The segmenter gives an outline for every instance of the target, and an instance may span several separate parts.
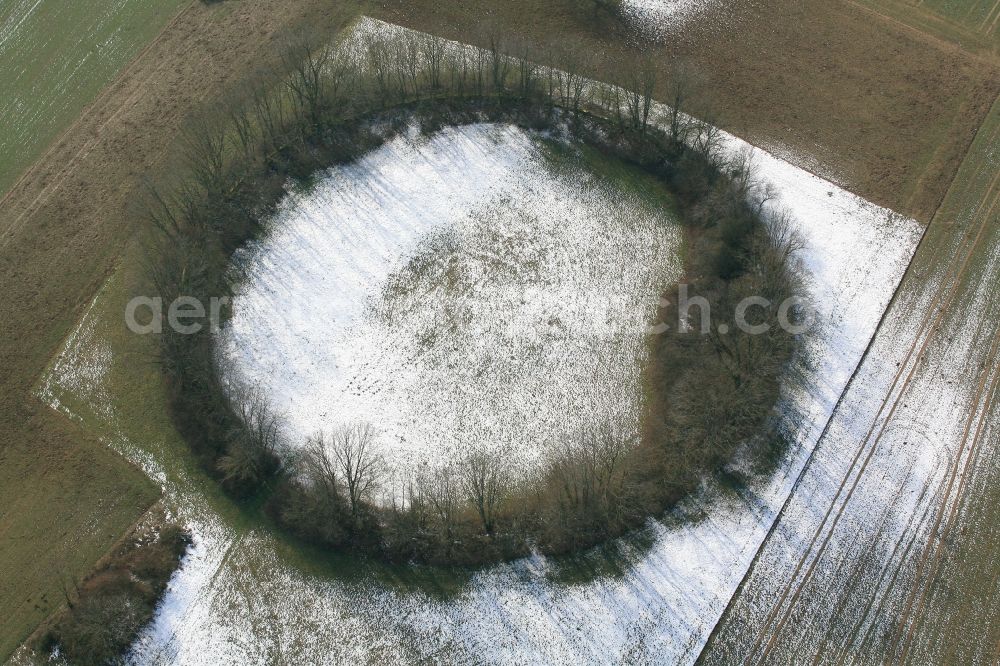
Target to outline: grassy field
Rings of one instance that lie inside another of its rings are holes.
[[[1000,3],[994,0],[851,0],[881,15],[908,25],[926,33],[954,43],[971,52],[993,59],[1000,53]]]
[[[99,99],[34,167],[29,178],[10,191],[0,207],[0,282],[4,287],[6,314],[0,326],[0,528],[0,661],[4,660],[44,617],[62,603],[64,586],[82,577],[159,495],[157,487],[101,441],[41,403],[32,392],[41,373],[116,264],[134,231],[126,202],[137,175],[162,162],[185,115],[262,53],[277,48],[278,35],[299,24],[336,26],[344,17],[327,2],[295,3],[252,1],[211,5],[193,3],[127,71],[100,95]]]
[[[989,526],[997,520],[997,386],[1000,381],[1000,301],[989,287],[1000,279],[1000,224],[1000,175],[1000,99],[977,136],[904,281],[862,368],[815,457],[702,658],[705,663],[792,663],[806,655],[861,664],[902,663],[995,663],[998,656],[997,532]]]
[[[0,197],[4,194],[26,168],[32,164],[53,140],[67,128],[123,68],[149,43],[188,0],[91,0],[67,3],[54,0],[3,0],[0,4],[0,115]]]
[[[19,433],[23,441],[6,442],[0,456],[0,561],[4,575],[0,577],[0,659],[5,659],[39,623],[65,603],[64,591],[71,588],[159,496],[159,490],[142,474],[75,423],[53,421],[34,414]]]
[[[18,370],[37,365],[75,317],[73,308],[65,309],[43,336],[34,340],[39,357],[20,344],[4,349],[3,445],[0,449],[0,563],[4,573],[0,581],[0,657],[1,661],[45,618],[64,603],[64,590],[72,587],[142,513],[159,497],[159,490],[147,478],[74,423],[54,419],[24,394],[32,375]],[[176,13],[185,0],[163,2],[107,0],[73,3],[4,0],[0,5],[0,185],[0,197],[142,49]],[[16,282],[4,280],[6,295],[18,299]],[[8,254],[3,263],[8,270],[19,261]]]
[[[165,163],[184,115],[278,47],[283,32],[302,25],[331,29],[344,21],[340,9],[350,2],[255,0],[190,6],[120,78],[96,94],[184,3],[133,2],[77,5],[46,0],[30,15],[31,3],[4,0],[0,7],[0,90],[14,89],[22,107],[3,107],[0,141],[15,141],[0,151],[0,192],[43,152],[30,174],[0,205],[0,280],[8,300],[0,329],[0,598],[0,661],[61,600],[65,579],[82,576],[155,498],[157,489],[95,437],[41,404],[31,393],[41,373],[114,268],[134,231],[126,203],[136,176]],[[794,159],[808,160],[819,171],[864,196],[930,220],[998,89],[996,64],[948,47],[960,42],[972,54],[989,54],[995,31],[971,41],[968,27],[952,31],[949,44],[941,44],[941,26],[926,30],[934,39],[891,20],[880,21],[848,2],[773,0],[761,4],[737,0],[728,32],[707,24],[665,47],[641,44],[616,28],[596,27],[570,10],[569,0],[455,3],[392,0],[371,10],[399,22],[472,42],[484,23],[496,22],[529,39],[583,42],[596,54],[595,71],[606,77],[641,52],[652,53],[668,71],[671,58],[682,58],[710,75],[725,126]],[[997,573],[981,549],[964,558],[979,558],[981,576]],[[989,535],[971,543],[989,548]],[[75,56],[66,57],[65,43],[73,44]],[[971,204],[954,196],[955,207]],[[160,427],[151,419],[149,437]]]
[[[1000,21],[1000,4],[995,0],[921,0],[917,2],[910,2],[956,22],[979,30],[989,34],[993,32]]]

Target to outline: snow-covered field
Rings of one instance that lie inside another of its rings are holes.
[[[570,584],[552,579],[553,564],[539,558],[498,566],[472,576],[459,593],[441,599],[414,587],[391,586],[374,578],[339,578],[306,573],[291,565],[270,536],[258,530],[237,528],[215,512],[203,492],[168,473],[165,483],[169,501],[198,534],[197,545],[175,577],[154,623],[134,648],[135,663],[181,663],[425,661],[511,663],[693,662],[762,543],[826,425],[914,251],[921,230],[916,223],[867,202],[760,150],[756,155],[758,176],[776,189],[772,205],[786,210],[806,243],[801,257],[809,272],[811,295],[818,308],[820,325],[809,339],[807,358],[788,381],[782,412],[792,445],[773,476],[758,481],[738,496],[710,486],[663,522],[650,525],[650,541],[642,546],[626,544],[620,572]],[[76,358],[84,363],[89,353],[77,345],[85,335],[70,340],[60,362],[65,374]],[[748,147],[738,138],[726,136],[726,150],[736,154]],[[683,520],[681,514],[701,516],[697,521]],[[315,223],[302,223],[302,233]]]
[[[622,0],[621,9],[626,19],[636,32],[645,37],[663,38],[681,31],[687,23],[702,14],[722,4],[722,0]]]
[[[983,373],[996,373],[989,356],[990,340],[982,335],[981,322],[995,321],[1000,309],[996,290],[987,282],[969,294],[968,306],[975,313],[958,326],[945,326],[948,338],[921,351],[916,345],[937,334],[925,325],[936,280],[928,280],[926,291],[905,294],[880,334],[778,522],[732,611],[736,620],[726,624],[710,663],[727,664],[733,655],[767,657],[775,663],[794,661],[795,648],[863,656],[866,663],[894,663],[902,646],[900,623],[915,604],[909,600],[919,579],[917,567],[923,545],[931,538],[939,507],[957,501],[948,495],[960,493],[958,484],[948,482],[956,458],[962,463],[984,434],[969,426],[985,419],[988,410],[976,388]],[[995,276],[1000,268],[1000,253],[992,252],[987,273]],[[932,663],[937,659],[916,659],[914,663]]]
[[[485,450],[523,479],[550,450],[574,439],[590,424],[609,424],[626,436],[638,435],[642,368],[646,352],[645,329],[654,318],[661,290],[679,277],[679,231],[668,211],[611,181],[575,167],[552,170],[536,139],[511,126],[474,125],[443,130],[428,140],[415,132],[395,139],[354,164],[329,170],[309,192],[289,195],[273,223],[274,231],[241,260],[247,279],[233,303],[233,317],[222,333],[221,354],[230,373],[240,384],[260,386],[286,421],[288,444],[300,447],[309,436],[360,422],[371,426],[392,478],[411,479],[426,470],[461,459],[470,449]]]
[[[1000,126],[994,109],[973,145],[867,355],[781,515],[715,639],[706,664],[727,664],[738,658],[760,663],[792,663],[806,655],[822,653],[830,662],[867,664],[902,663],[994,664],[997,658],[996,515],[998,385],[1000,381],[997,323],[1000,319],[1000,228],[996,224]]]

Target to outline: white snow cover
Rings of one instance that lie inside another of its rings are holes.
[[[987,418],[991,406],[976,386],[998,373],[989,344],[1000,309],[1000,295],[994,286],[1000,270],[1000,247],[984,243],[982,280],[970,279],[939,326],[932,325],[942,306],[934,297],[939,289],[946,291],[955,265],[950,265],[946,252],[935,256],[923,279],[910,281],[898,296],[825,434],[762,549],[708,663],[727,664],[733,655],[760,655],[769,635],[788,613],[793,619],[784,624],[780,639],[770,646],[770,663],[788,663],[804,650],[816,651],[821,646],[884,661],[896,660],[901,642],[900,622],[916,620],[910,594],[916,585],[927,585],[928,569],[918,572],[921,551],[929,541],[949,544],[958,534],[949,524],[934,525],[939,511],[959,499],[961,482],[949,485],[947,475],[973,455],[978,424],[986,418],[982,443],[996,441],[996,423]],[[995,449],[957,478],[972,483],[965,493],[973,493],[976,484],[990,480],[993,467],[986,456],[996,456]],[[937,625],[938,604],[948,609],[953,588],[942,599],[928,597],[924,618],[928,626]],[[912,663],[933,663],[936,647],[916,643]],[[964,235],[966,219],[955,219],[954,239]],[[994,655],[995,645],[982,635],[982,654]],[[967,663],[990,663],[990,656],[981,661],[966,656]],[[972,217],[971,207],[960,215]]]
[[[550,450],[574,438],[589,424],[611,424],[625,436],[638,435],[642,368],[646,353],[645,328],[654,318],[661,290],[677,278],[679,232],[669,213],[591,174],[565,168],[555,175],[527,133],[510,126],[474,125],[447,129],[426,140],[415,134],[395,139],[352,165],[330,169],[309,192],[289,195],[274,223],[274,231],[243,260],[247,281],[233,302],[233,317],[221,337],[221,354],[240,384],[260,386],[287,423],[290,446],[302,446],[312,434],[362,422],[374,428],[378,449],[394,474],[403,480],[462,457],[471,449],[487,450],[523,479]]]
[[[776,472],[738,497],[711,487],[679,509],[676,516],[700,514],[698,522],[672,518],[650,525],[651,540],[644,548],[626,544],[627,557],[621,572],[576,584],[559,583],[548,576],[554,565],[540,558],[495,567],[474,575],[458,594],[441,600],[419,591],[398,589],[378,580],[334,579],[306,574],[287,562],[266,532],[250,531],[239,536],[182,477],[165,482],[169,496],[197,533],[199,546],[173,578],[165,603],[132,652],[134,663],[358,662],[427,661],[494,663],[591,663],[624,662],[691,663],[695,659],[767,533],[832,412],[913,253],[921,231],[918,225],[763,152],[757,151],[758,175],[776,189],[774,204],[787,210],[806,243],[801,256],[811,275],[810,289],[822,324],[808,342],[809,359],[789,383],[782,410],[792,446]],[[727,136],[727,150],[736,153],[748,147],[740,139]],[[86,356],[69,344],[64,358]]]
[[[663,37],[680,31],[691,20],[720,4],[720,0],[622,0],[621,11],[638,34],[648,37]]]

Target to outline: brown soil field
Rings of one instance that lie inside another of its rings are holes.
[[[134,235],[134,222],[127,213],[129,194],[141,173],[150,172],[168,156],[184,116],[232,80],[277,47],[284,32],[303,24],[336,28],[344,21],[343,3],[251,0],[207,6],[193,1],[87,110],[80,120],[62,136],[6,196],[0,206],[0,281],[5,299],[5,316],[0,319],[0,577],[0,659],[5,660],[37,625],[64,602],[64,590],[87,571],[159,496],[158,489],[140,472],[38,400],[31,390],[55,352],[115,265],[116,258]]]
[[[995,0],[965,0],[961,2],[950,0],[932,0],[928,4],[923,0],[847,0],[871,11],[884,19],[898,22],[929,35],[933,35],[961,46],[964,50],[989,57],[1000,54],[1000,6]]]
[[[303,25],[334,31],[356,5],[345,0],[232,0],[208,5],[193,1],[51,147],[0,203],[0,281],[6,301],[0,324],[0,573],[0,661],[61,603],[67,581],[81,578],[156,499],[157,489],[142,475],[32,395],[36,381],[137,230],[126,208],[137,178],[168,165],[184,116],[279,51],[282,35]],[[943,197],[979,125],[1000,88],[996,60],[892,20],[874,19],[869,11],[842,0],[735,0],[723,22],[706,21],[664,44],[644,43],[611,22],[595,25],[590,14],[575,12],[570,0],[489,2],[477,0],[446,4],[430,0],[388,0],[365,9],[371,15],[464,41],[476,41],[485,20],[538,43],[562,39],[587,45],[598,56],[597,75],[606,78],[646,53],[668,70],[678,60],[701,72],[725,127],[875,201],[929,221]]]
[[[732,0],[713,16],[694,21],[680,34],[653,45],[606,21],[595,25],[590,12],[579,12],[571,0],[555,0],[542,9],[529,0],[513,0],[501,4],[479,0],[445,4],[431,0],[390,0],[381,15],[402,25],[465,40],[491,24],[536,43],[559,39],[585,43],[597,59],[596,77],[608,80],[646,54],[662,65],[664,81],[676,62],[683,62],[698,74],[723,127],[872,201],[929,222],[1000,87],[998,61],[964,51],[952,43],[843,1],[815,0]]]

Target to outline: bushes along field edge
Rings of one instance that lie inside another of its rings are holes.
[[[392,41],[373,34],[354,52],[300,41],[290,46],[281,67],[248,83],[227,105],[191,123],[184,145],[188,168],[177,184],[149,188],[144,212],[162,234],[150,263],[152,283],[167,303],[177,296],[209,297],[231,294],[240,277],[231,256],[248,241],[262,235],[290,180],[306,181],[319,169],[358,158],[417,121],[423,131],[470,122],[510,122],[529,129],[565,129],[576,139],[654,174],[676,197],[689,246],[685,281],[711,302],[714,313],[730,312],[741,296],[758,292],[778,302],[798,291],[791,257],[795,240],[762,219],[764,193],[756,192],[748,160],[736,163],[719,158],[719,133],[711,123],[685,116],[683,104],[690,97],[686,80],[676,80],[671,98],[675,106],[664,129],[651,126],[653,68],[637,65],[622,86],[590,82],[580,72],[586,57],[565,49],[546,56],[566,68],[562,72],[534,65],[530,48],[489,36],[489,48],[459,48],[437,37],[406,33]],[[794,337],[774,327],[764,336],[675,333],[653,338],[645,380],[650,394],[641,440],[632,443],[602,424],[579,434],[533,483],[514,483],[501,462],[479,451],[432,475],[408,480],[391,507],[375,505],[372,495],[381,466],[364,426],[344,427],[296,449],[279,447],[276,420],[265,399],[253,388],[226,390],[214,353],[211,331],[185,336],[166,329],[161,336],[161,357],[177,426],[207,470],[236,498],[265,494],[268,513],[292,534],[323,546],[402,561],[474,565],[526,555],[532,548],[547,553],[573,552],[636,528],[695,490],[703,477],[723,468],[742,446],[754,454],[771,454],[776,436],[772,411],[779,394],[781,373],[794,352]]]

